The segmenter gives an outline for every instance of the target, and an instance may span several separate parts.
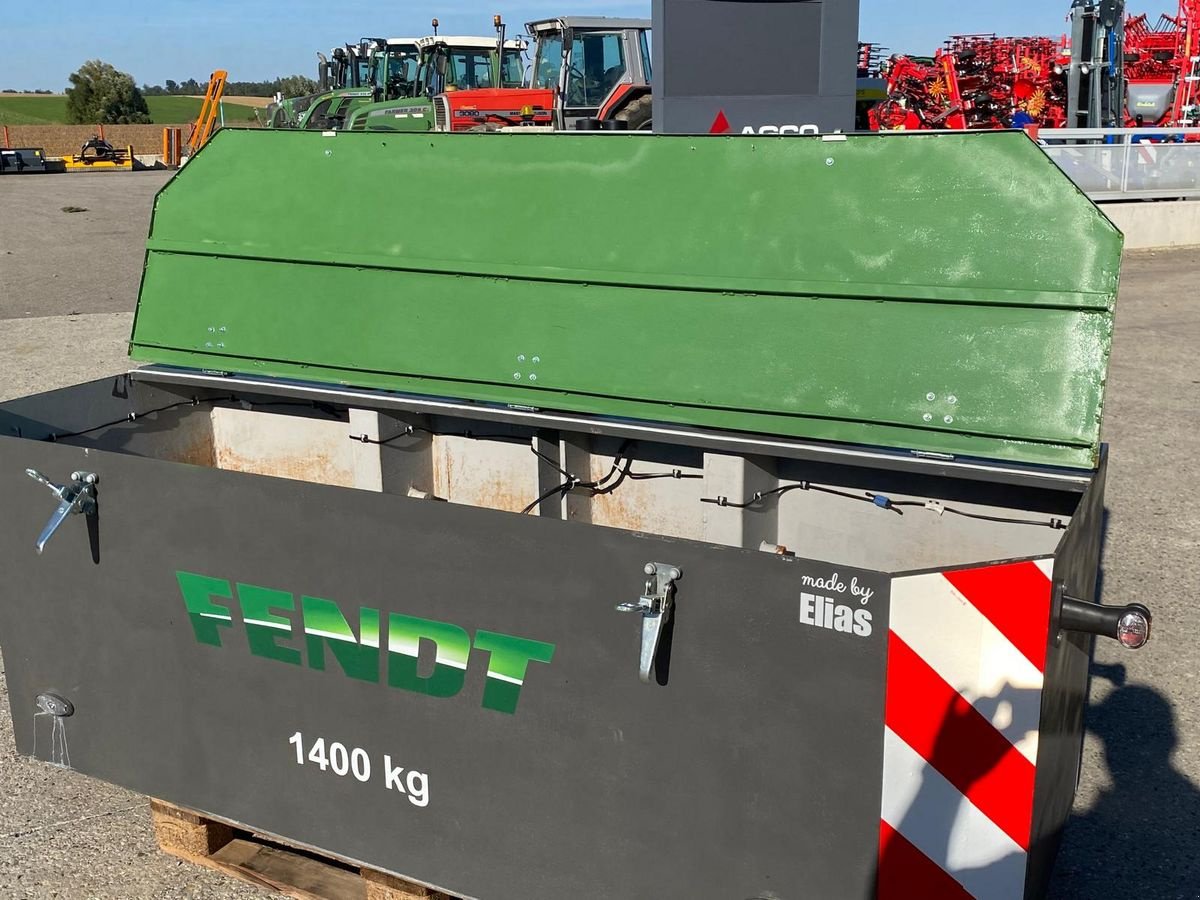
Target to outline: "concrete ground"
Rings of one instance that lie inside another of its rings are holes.
[[[1050,893],[1057,900],[1200,898],[1200,706],[1196,694],[1200,657],[1195,644],[1191,604],[1200,591],[1200,509],[1189,494],[1193,479],[1200,481],[1200,363],[1200,301],[1195,288],[1200,249],[1128,256],[1120,300],[1105,435],[1112,445],[1103,589],[1107,603],[1142,601],[1156,612],[1154,640],[1146,650],[1132,655],[1105,641],[1098,646],[1082,781]],[[122,371],[153,194],[166,180],[159,172],[7,178],[0,187],[0,400]],[[0,898],[265,898],[259,890],[157,854],[143,797],[15,756],[4,683],[0,676]],[[64,213],[62,207],[84,207],[88,212]]]

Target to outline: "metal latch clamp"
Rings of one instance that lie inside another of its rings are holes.
[[[650,684],[663,632],[672,612],[675,584],[682,576],[681,570],[676,566],[660,563],[649,563],[643,568],[647,577],[643,593],[637,602],[624,603],[616,606],[617,611],[629,613],[640,612],[642,616],[642,630],[639,665],[639,676],[642,683]]]
[[[68,517],[77,514],[94,515],[97,509],[95,486],[98,482],[98,476],[92,473],[79,471],[72,473],[70,483],[65,485],[56,484],[34,469],[30,468],[25,470],[27,475],[47,487],[58,498],[59,503],[37,540],[36,547],[38,554],[42,553],[45,546]]]

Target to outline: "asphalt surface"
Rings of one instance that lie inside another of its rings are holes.
[[[1057,900],[1200,898],[1200,704],[1196,695],[1200,656],[1194,642],[1194,598],[1200,595],[1200,511],[1189,490],[1200,477],[1200,362],[1200,295],[1195,288],[1200,249],[1128,256],[1123,277],[1105,423],[1111,454],[1102,595],[1106,603],[1143,602],[1156,613],[1154,640],[1142,653],[1121,652],[1111,641],[1098,645],[1082,780],[1049,895]],[[153,195],[167,178],[159,173],[109,174],[3,178],[0,189],[0,400],[121,372]],[[123,790],[15,756],[6,690],[0,676],[0,898],[104,898],[251,898],[269,895],[156,852],[144,799]],[[63,213],[63,207],[83,207],[87,212]]]

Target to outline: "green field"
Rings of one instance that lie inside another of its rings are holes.
[[[66,97],[59,95],[22,95],[0,94],[0,125],[58,125],[66,123]],[[198,117],[202,99],[180,96],[155,96],[146,98],[153,122],[157,124],[180,124],[194,121]],[[224,107],[226,123],[234,124],[253,118],[253,111],[249,107],[226,103]]]

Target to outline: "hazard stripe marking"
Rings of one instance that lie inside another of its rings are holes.
[[[972,900],[970,894],[956,881],[886,822],[880,821],[880,852],[876,900],[912,900],[919,897],[928,900]]]
[[[1039,671],[1044,671],[1051,596],[1051,583],[1035,562],[1024,562],[965,571],[945,572],[944,577],[974,606],[996,626]]]
[[[884,749],[884,783],[882,819],[964,887],[969,895],[977,900],[1014,900],[1023,896],[1027,854],[940,774],[889,728],[885,728]]]
[[[899,736],[1023,849],[1028,849],[1036,768],[998,731],[894,633],[889,636],[889,672],[885,724]]]
[[[892,592],[890,627],[893,632],[1000,731],[1031,763],[1036,763],[1043,674],[977,609],[949,584],[940,572],[895,580]]]

